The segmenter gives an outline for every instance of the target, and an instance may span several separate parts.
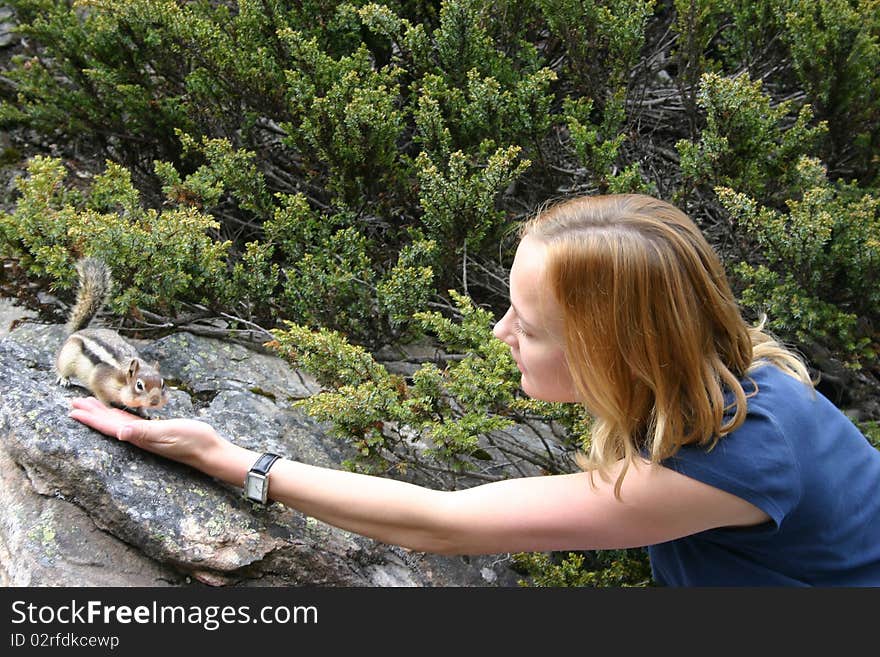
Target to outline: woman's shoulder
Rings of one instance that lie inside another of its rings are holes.
[[[692,472],[698,469],[710,469],[738,479],[750,479],[759,474],[767,476],[790,471],[790,466],[798,459],[791,444],[806,427],[815,423],[808,418],[816,413],[810,406],[816,393],[810,386],[770,362],[755,364],[740,381],[746,396],[746,414],[741,424],[731,431],[702,443],[682,446],[668,462],[675,470]],[[725,396],[727,418],[732,417],[735,409],[735,396],[728,390]]]
[[[876,452],[846,414],[817,389],[772,364],[765,364],[750,370],[743,384],[747,397],[746,417],[742,425],[721,440],[731,448],[739,448],[748,453],[760,452],[766,454],[776,451],[792,454],[797,461],[811,463],[819,459],[827,459],[829,454],[854,453],[873,459],[879,458]]]
[[[747,413],[773,416],[788,412],[796,414],[808,412],[815,408],[817,402],[826,401],[810,382],[806,382],[789,372],[770,362],[760,361],[752,366],[740,382],[746,395]]]
[[[795,374],[767,360],[758,360],[750,367],[742,381],[747,394],[750,392],[749,388],[757,385],[759,392],[761,383],[783,391],[790,392],[795,391],[810,394],[815,390],[812,384],[802,380]]]

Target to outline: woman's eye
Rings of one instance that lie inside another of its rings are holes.
[[[514,322],[514,332],[520,335],[526,336],[528,335],[519,322]]]

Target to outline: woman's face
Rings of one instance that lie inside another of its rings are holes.
[[[507,312],[494,327],[493,334],[511,347],[512,354],[521,372],[521,387],[526,394],[535,399],[553,402],[578,402],[573,382],[570,375],[564,350],[564,326],[562,312],[551,290],[546,287],[544,274],[546,245],[534,238],[525,236],[518,247],[510,272],[510,297],[511,305]]]

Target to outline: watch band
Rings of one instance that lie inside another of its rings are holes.
[[[243,490],[243,496],[252,501],[265,505],[268,498],[268,473],[273,464],[282,457],[273,453],[263,453],[252,466],[246,475]]]
[[[276,454],[267,452],[267,453],[262,454],[252,466],[249,472],[251,472],[263,475],[267,474],[272,465],[282,456]]]

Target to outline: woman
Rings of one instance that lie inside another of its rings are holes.
[[[590,454],[582,458],[582,473],[505,480],[452,492],[430,490],[399,481],[278,460],[269,474],[269,497],[331,524],[386,542],[425,552],[470,554],[533,551],[605,549],[647,546],[656,582],[671,585],[880,585],[880,454],[844,415],[812,387],[804,363],[764,333],[744,324],[718,258],[694,224],[675,207],[644,195],[575,198],[541,213],[526,225],[510,272],[510,307],[493,332],[508,344],[520,370],[522,390],[537,400],[583,403],[595,419]],[[88,399],[73,401],[72,417],[105,433],[239,486],[259,455],[222,439],[208,424],[192,420],[143,421]]]

